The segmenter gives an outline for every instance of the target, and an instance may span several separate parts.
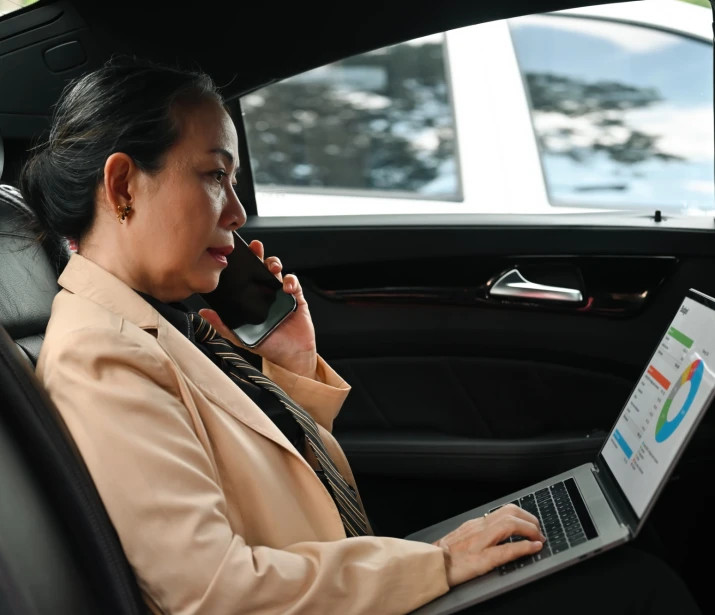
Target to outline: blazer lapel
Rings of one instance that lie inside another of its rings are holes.
[[[208,399],[235,418],[250,428],[273,441],[309,467],[310,466],[285,436],[268,417],[239,387],[184,336],[161,316],[157,329],[157,341],[177,365],[181,373],[203,373],[205,377],[192,377],[191,381]]]
[[[59,285],[73,293],[84,297],[155,335],[159,344],[174,362],[182,374],[203,374],[200,378],[192,377],[191,382],[211,401],[243,424],[276,443],[311,469],[309,464],[275,425],[255,403],[182,334],[178,331],[135,291],[113,275],[92,261],[78,254],[73,254],[58,280]]]

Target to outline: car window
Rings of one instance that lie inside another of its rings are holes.
[[[289,188],[325,193],[380,194],[386,197],[428,197],[443,200],[460,199],[454,124],[449,97],[443,35],[427,37],[363,54],[313,70],[262,89],[243,98],[242,103],[255,183],[260,187]]]
[[[707,43],[679,34],[632,24],[565,16],[545,15],[510,20],[510,29],[526,89],[551,205],[585,205],[593,207],[643,207],[682,210],[712,210],[714,193],[712,65],[712,47]]]
[[[34,4],[39,0],[0,0],[0,16],[8,14],[30,5]]]
[[[479,24],[369,52],[292,77],[246,95],[241,99],[259,216],[288,216],[397,213],[569,214],[620,210],[671,211],[698,215],[715,210],[711,17],[709,9],[677,0],[654,0],[603,5]]]

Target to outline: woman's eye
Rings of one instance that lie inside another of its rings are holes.
[[[213,176],[216,180],[217,182],[221,183],[226,176],[228,176],[226,172],[222,170],[217,170],[213,172]]]

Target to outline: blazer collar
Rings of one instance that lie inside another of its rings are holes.
[[[158,328],[160,316],[157,311],[130,287],[111,273],[92,261],[78,254],[73,253],[58,280],[60,286],[73,293],[84,297],[97,304],[145,329]]]
[[[86,298],[144,329],[156,329],[157,341],[184,374],[199,372],[202,365],[210,376],[203,378],[192,378],[192,383],[207,397],[241,422],[281,446],[308,466],[306,461],[296,450],[285,436],[264,413],[246,396],[247,403],[237,403],[237,396],[245,396],[230,378],[222,372],[188,339],[164,318],[143,298],[134,290],[115,276],[92,261],[74,252],[57,282],[66,290]]]

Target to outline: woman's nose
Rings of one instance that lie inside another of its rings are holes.
[[[247,219],[246,212],[239,199],[235,189],[232,187],[228,196],[228,200],[224,212],[225,222],[228,228],[232,230],[238,229],[244,225]]]

